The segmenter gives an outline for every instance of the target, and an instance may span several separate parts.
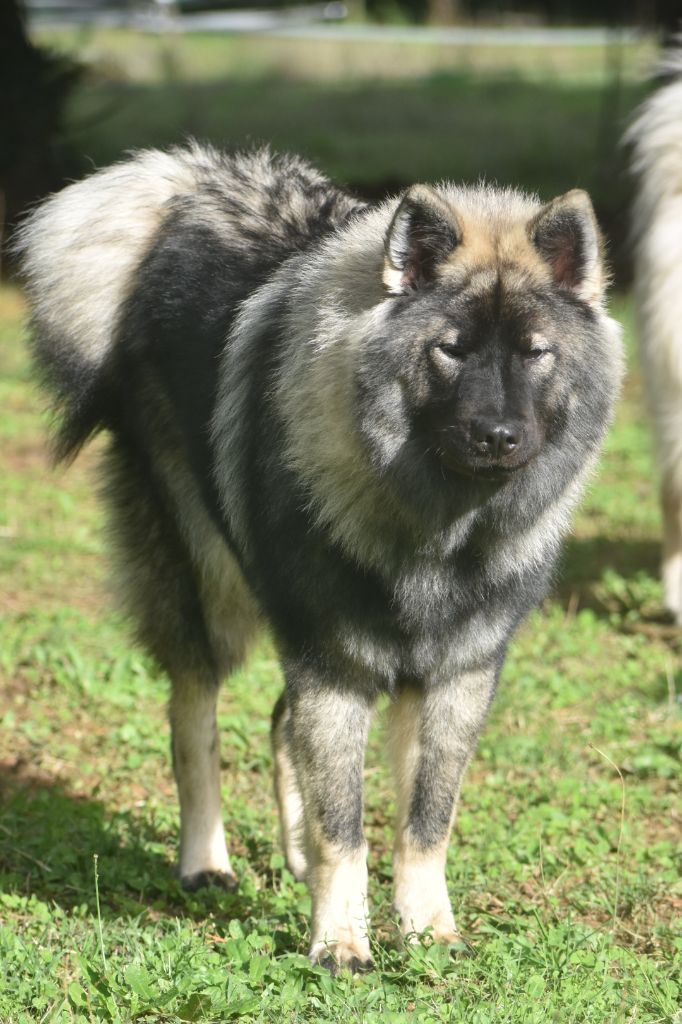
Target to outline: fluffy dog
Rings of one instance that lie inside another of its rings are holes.
[[[362,825],[364,751],[372,706],[380,693],[388,693],[398,809],[394,858],[395,904],[406,936],[431,928],[434,939],[449,943],[458,937],[443,871],[460,783],[488,710],[509,638],[546,589],[568,519],[606,429],[620,373],[620,335],[604,309],[605,279],[599,234],[588,195],[576,190],[545,205],[514,190],[417,185],[376,208],[359,203],[302,161],[262,151],[230,156],[196,145],[166,153],[148,151],[65,189],[32,214],[19,238],[33,316],[35,356],[61,415],[55,453],[67,459],[99,428],[111,433],[106,463],[106,495],[121,593],[142,640],[172,678],[172,749],[181,809],[180,874],[186,886],[233,881],[221,816],[215,709],[218,682],[241,662],[257,627],[267,625],[276,640],[287,682],[271,723],[276,785],[287,864],[312,892],[311,958],[355,969],[369,966],[366,848]]]
[[[662,570],[665,606],[678,624],[682,625],[682,53],[681,49],[668,54],[663,69],[670,78],[641,108],[626,137],[633,150],[632,166],[638,178],[638,189],[634,206],[633,227],[635,262],[635,294],[643,371],[662,475],[661,504],[663,519],[663,547]]]

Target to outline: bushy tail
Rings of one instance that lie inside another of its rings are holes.
[[[14,246],[24,275],[31,312],[33,355],[44,382],[52,393],[57,422],[53,443],[56,460],[73,458],[87,439],[107,421],[107,410],[110,406],[114,344],[121,307],[133,282],[136,268],[164,216],[164,207],[174,196],[195,191],[201,170],[202,151],[195,147],[166,153],[148,150],[66,188],[35,209],[18,231]]]
[[[624,139],[631,147],[631,168],[637,179],[632,215],[631,238],[634,253],[636,306],[641,350],[644,354],[644,367],[652,412],[666,438],[664,444],[678,462],[682,448],[680,437],[681,416],[680,393],[682,386],[682,206],[682,49],[682,45],[667,52],[660,69],[665,81],[641,106]]]

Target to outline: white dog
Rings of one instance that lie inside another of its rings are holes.
[[[638,188],[634,207],[633,226],[635,246],[635,296],[644,374],[662,474],[661,501],[663,520],[663,546],[662,569],[665,606],[682,626],[682,46],[666,56],[662,70],[670,78],[642,106],[625,138],[633,147],[632,168],[638,178]]]

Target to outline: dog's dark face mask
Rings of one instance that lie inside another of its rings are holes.
[[[500,478],[523,467],[540,451],[544,438],[544,419],[541,408],[542,388],[538,394],[532,363],[555,361],[550,349],[508,349],[495,337],[473,346],[436,342],[427,353],[433,367],[429,400],[417,416],[424,439],[448,469],[481,478]]]
[[[414,445],[422,448],[425,459],[436,460],[443,474],[455,474],[484,481],[502,481],[522,471],[559,432],[568,414],[572,361],[583,344],[590,303],[601,301],[602,272],[598,234],[589,200],[584,193],[571,193],[530,214],[526,222],[490,227],[459,215],[439,192],[419,186],[409,191],[396,213],[387,236],[385,280],[395,300],[384,345],[400,355],[394,367],[411,423]]]

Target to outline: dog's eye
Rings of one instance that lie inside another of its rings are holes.
[[[525,358],[533,360],[538,360],[545,356],[551,354],[551,349],[547,347],[534,347],[525,351],[523,354]]]
[[[454,342],[443,342],[435,346],[436,350],[444,356],[450,359],[462,358],[465,354],[465,349],[460,345]]]

